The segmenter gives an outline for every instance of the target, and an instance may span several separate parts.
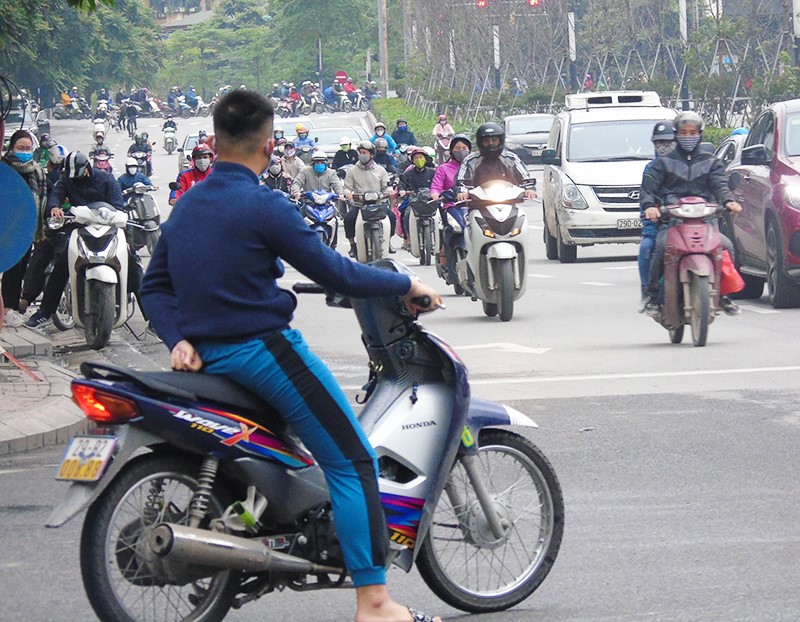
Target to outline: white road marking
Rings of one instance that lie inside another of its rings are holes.
[[[607,270],[638,270],[638,265],[633,265],[631,266],[621,266],[603,267],[600,269]]]
[[[612,283],[600,282],[581,282],[578,284],[585,285],[599,287],[615,286],[616,285]]]
[[[545,279],[554,278],[554,276],[553,275],[539,274],[530,274],[529,273],[528,278],[536,278]]]
[[[502,379],[471,380],[470,385],[533,384],[567,382],[580,382],[604,380],[617,380],[701,376],[729,375],[762,373],[791,372],[800,371],[800,366],[780,366],[774,367],[727,369],[695,370],[664,372],[649,372],[606,374],[595,374],[545,377],[521,377]]]
[[[551,350],[551,348],[532,348],[512,343],[499,342],[495,343],[460,346],[453,346],[456,351],[468,350],[487,349],[499,350],[508,352],[512,352],[534,354],[542,354]]]
[[[540,225],[529,225],[530,230],[531,229],[538,230],[542,230],[544,226]]]
[[[750,305],[739,305],[741,309],[759,314],[778,314],[782,313],[781,311],[776,309],[770,308],[766,308],[758,307]]]

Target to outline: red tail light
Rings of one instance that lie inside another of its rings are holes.
[[[138,405],[133,401],[119,396],[104,392],[96,387],[72,383],[73,401],[77,404],[90,420],[101,423],[115,425],[124,423],[141,415]]]

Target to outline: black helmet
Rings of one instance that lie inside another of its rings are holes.
[[[398,118],[396,122],[396,126],[398,126],[402,123],[407,125],[407,120],[404,118]]]
[[[64,176],[67,178],[76,179],[84,176],[87,170],[92,170],[88,159],[86,155],[79,151],[72,151],[66,157],[63,166]]]
[[[451,138],[450,145],[451,150],[455,143],[460,141],[466,144],[471,152],[472,144],[469,138],[466,134],[460,133],[455,135]]]
[[[498,157],[504,148],[505,136],[504,129],[499,125],[495,123],[486,123],[479,126],[476,135],[476,141],[478,145],[478,149],[482,156],[487,157]],[[486,147],[482,144],[484,138],[498,136],[500,138],[499,145],[495,147]]]
[[[675,139],[675,132],[671,123],[664,121],[660,121],[655,124],[650,141],[671,141]]]

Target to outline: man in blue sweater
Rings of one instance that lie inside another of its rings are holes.
[[[283,196],[258,183],[258,176],[269,164],[274,145],[272,104],[256,92],[235,90],[218,101],[214,114],[216,162],[213,173],[202,183],[188,190],[178,201],[168,221],[162,225],[162,235],[144,279],[141,295],[152,326],[170,349],[173,369],[226,375],[261,396],[280,412],[322,467],[328,482],[336,528],[357,595],[356,622],[435,620],[414,612],[390,599],[386,585],[387,533],[378,491],[376,458],[345,396],[328,369],[310,350],[298,331],[288,328],[296,305],[294,296],[278,286],[276,280],[284,274],[283,259],[324,287],[354,297],[401,295],[412,313],[422,310],[411,299],[430,295],[434,308],[442,302],[433,289],[403,275],[355,263],[325,246]]]

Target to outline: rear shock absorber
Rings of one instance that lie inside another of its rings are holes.
[[[204,459],[199,472],[196,489],[191,502],[189,512],[189,525],[194,528],[198,528],[200,524],[207,514],[208,506],[220,460],[211,456]]]

